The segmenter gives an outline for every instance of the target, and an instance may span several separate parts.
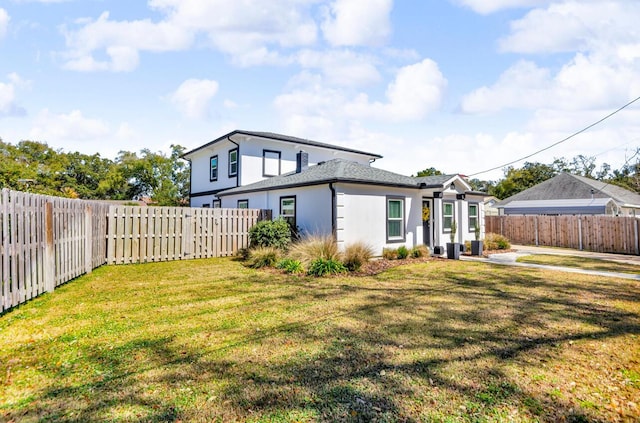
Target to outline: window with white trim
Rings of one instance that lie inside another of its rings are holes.
[[[452,227],[452,223],[454,220],[454,202],[443,202],[443,227],[444,231],[451,231]]]
[[[231,150],[230,149],[228,157],[229,161],[228,176],[231,177],[237,176],[238,170],[238,148]]]
[[[386,224],[387,242],[405,241],[404,215],[404,198],[392,197],[387,197],[386,212],[386,217],[387,221]]]
[[[216,155],[211,157],[210,158],[210,181],[217,181],[218,177],[218,156]]]

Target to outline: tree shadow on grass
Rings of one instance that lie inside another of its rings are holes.
[[[314,282],[282,280],[301,289],[283,294],[290,301],[325,301],[335,305],[323,315],[313,314],[283,323],[262,332],[240,335],[222,345],[204,349],[176,344],[171,336],[137,340],[115,347],[84,351],[86,360],[99,376],[88,381],[42,390],[32,402],[36,407],[5,414],[8,420],[92,421],[112,419],[115,411],[128,409],[117,417],[123,421],[289,421],[296,420],[343,421],[481,421],[485,420],[604,421],[610,418],[599,409],[581,407],[569,399],[529,389],[525,382],[508,371],[509,366],[527,367],[541,355],[553,360],[567,342],[612,339],[622,335],[640,334],[640,315],[611,305],[612,300],[640,303],[640,289],[629,284],[590,283],[588,287],[572,282],[549,281],[538,272],[494,274],[489,266],[477,267],[473,272],[425,275],[427,266],[411,266],[363,283],[339,283],[330,289]],[[184,399],[181,392],[188,387],[193,398]],[[278,353],[278,345],[283,345],[282,357]],[[289,351],[285,344],[299,347]]]

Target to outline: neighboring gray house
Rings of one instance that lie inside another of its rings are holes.
[[[360,241],[368,243],[380,254],[385,247],[412,246],[423,244],[430,246],[443,246],[449,241],[453,221],[457,223],[456,243],[474,239],[474,229],[477,224],[484,234],[483,193],[472,192],[468,183],[460,175],[445,175],[426,177],[408,177],[369,166],[379,155],[283,135],[259,132],[235,131],[185,154],[191,163],[192,192],[190,201],[192,206],[270,209],[274,217],[282,217],[307,234],[334,234],[340,248],[348,244]]]
[[[599,215],[640,216],[640,195],[615,185],[581,176],[574,175],[567,173],[561,173],[552,178],[501,201],[494,206],[499,210],[501,215]]]

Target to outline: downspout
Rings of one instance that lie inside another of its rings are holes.
[[[189,164],[189,207],[193,207],[192,203],[191,205],[192,191],[193,193],[192,188],[193,185],[192,180],[193,176],[192,167],[192,163],[191,159],[187,159],[187,160]]]
[[[336,241],[337,243],[337,230],[336,207],[336,192],[332,182],[329,183],[329,188],[331,192],[331,224],[333,237]]]
[[[239,187],[239,179],[241,163],[240,157],[239,144],[235,142],[231,139],[229,134],[226,139],[237,147],[237,163],[236,182],[236,187]]]

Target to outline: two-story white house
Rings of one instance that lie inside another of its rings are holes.
[[[356,241],[368,242],[378,253],[385,247],[428,245],[437,253],[450,239],[452,223],[456,222],[457,230],[454,241],[459,242],[474,239],[476,226],[484,230],[483,193],[473,192],[465,179],[458,175],[443,175],[427,177],[408,177],[373,167],[370,163],[383,157],[376,154],[279,134],[236,130],[186,153],[182,156],[191,162],[191,182],[190,205],[195,207],[255,208],[271,210],[274,217],[283,217],[304,233],[333,234],[341,247]]]

